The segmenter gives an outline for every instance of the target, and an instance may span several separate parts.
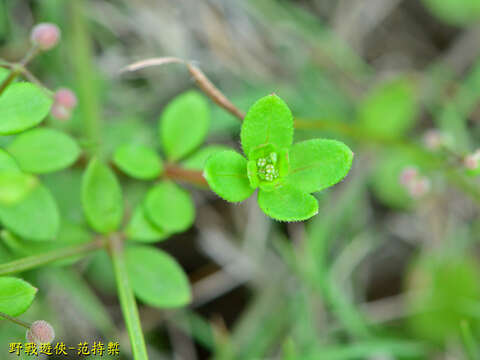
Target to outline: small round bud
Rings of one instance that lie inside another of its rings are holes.
[[[57,25],[50,23],[40,23],[33,28],[31,32],[31,42],[42,50],[48,50],[54,47],[58,42],[60,38],[60,30]]]
[[[50,114],[56,119],[65,121],[69,119],[71,116],[71,111],[64,106],[56,104],[53,104],[50,110]]]
[[[400,175],[399,180],[400,184],[404,186],[406,186],[416,179],[418,175],[418,171],[415,167],[411,166],[404,168]]]
[[[31,326],[28,331],[27,329],[26,338],[29,343],[42,344],[47,343],[51,343],[55,337],[55,333],[53,327],[47,322],[43,320],[36,320]]]
[[[411,182],[407,187],[409,193],[411,197],[417,199],[423,196],[430,191],[431,186],[429,178],[423,177],[422,178],[418,178]]]
[[[67,88],[60,88],[55,92],[54,99],[55,104],[58,104],[63,106],[68,109],[70,109],[74,108],[77,104],[77,98],[73,91]]]
[[[424,144],[428,149],[432,150],[436,150],[440,148],[445,142],[445,140],[443,134],[439,131],[435,129],[431,129],[427,131],[426,131],[424,135],[423,136],[423,140]]]

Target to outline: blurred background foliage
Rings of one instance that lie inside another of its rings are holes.
[[[28,35],[33,24],[45,21],[59,24],[63,38],[59,47],[35,60],[29,69],[50,88],[71,87],[79,97],[79,107],[70,123],[48,118],[48,125],[78,136],[85,151],[96,147],[107,160],[117,146],[134,142],[159,148],[156,123],[165,105],[179,94],[196,86],[182,64],[146,69],[134,74],[119,73],[126,64],[149,57],[170,56],[191,60],[243,111],[261,96],[275,92],[291,106],[296,122],[295,141],[317,137],[335,138],[346,142],[355,153],[354,168],[343,183],[319,195],[320,213],[307,223],[276,223],[263,216],[253,198],[237,206],[229,205],[208,191],[191,186],[197,209],[195,224],[188,232],[171,237],[158,245],[174,256],[188,273],[194,296],[193,303],[185,309],[160,311],[142,304],[140,312],[151,359],[479,359],[477,345],[480,334],[480,289],[478,259],[480,184],[476,171],[465,170],[462,160],[480,145],[480,2],[476,0],[242,0],[135,0],[0,0],[0,58],[13,61],[22,57],[29,45]],[[122,358],[129,359],[129,346],[116,295],[110,260],[102,251],[69,267],[55,266],[22,274],[41,291],[25,319],[47,318],[54,326],[59,340],[73,344],[101,339],[121,341]],[[72,244],[87,241],[80,201],[80,167],[41,177],[58,202],[63,220],[60,238]],[[212,118],[207,143],[238,147],[239,122],[212,103]],[[0,243],[0,262],[46,250],[26,245],[5,232]],[[404,168],[412,166],[431,184],[424,194],[411,193],[398,180]],[[146,184],[121,176],[127,211],[132,211],[147,189]],[[22,328],[0,321],[0,352],[5,359],[9,341],[25,337]],[[433,128],[443,141],[441,147],[432,146],[424,135]]]

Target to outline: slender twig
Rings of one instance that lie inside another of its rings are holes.
[[[30,323],[25,322],[21,320],[8,315],[4,313],[0,312],[0,317],[2,317],[5,319],[28,329],[30,329],[31,325]]]
[[[40,266],[48,264],[54,261],[69,258],[73,256],[84,254],[97,250],[105,246],[105,239],[99,238],[95,240],[84,244],[70,246],[64,248],[27,257],[0,265],[0,276],[2,276],[20,272],[36,268]]]
[[[117,285],[117,289],[123,316],[124,317],[130,340],[133,354],[135,360],[148,360],[148,356],[137,306],[133,292],[129,280],[124,254],[124,246],[122,237],[118,234],[112,234],[109,239],[109,250],[113,265]]]
[[[232,114],[242,122],[245,114],[235,106],[207,77],[199,68],[187,61],[173,57],[161,57],[159,58],[152,58],[136,62],[127,66],[120,70],[121,73],[129,71],[135,71],[153,66],[158,66],[175,63],[178,64],[184,64],[194,79],[199,88],[218,105]]]
[[[195,184],[200,185],[207,186],[207,183],[201,171],[185,169],[174,164],[166,164],[164,176],[165,177],[172,180],[177,180]]]

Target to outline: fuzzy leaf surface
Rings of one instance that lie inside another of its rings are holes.
[[[254,191],[250,185],[247,173],[247,160],[237,152],[230,150],[218,152],[208,158],[205,166],[204,175],[211,189],[218,195],[224,199],[231,202],[240,202],[251,196]]]
[[[275,95],[268,95],[257,101],[249,110],[242,124],[241,133],[241,142],[244,153],[248,158],[251,151],[260,145],[273,144],[278,148],[287,148],[291,146],[293,139],[293,118],[290,110],[283,100]]]
[[[289,183],[293,186],[304,192],[309,193],[320,191],[337,183],[343,179],[347,174],[351,167],[353,159],[353,152],[343,143],[335,140],[321,139],[314,139],[304,141],[294,144],[289,153],[290,159],[290,172],[288,178]]]
[[[312,217],[318,213],[318,201],[311,195],[301,191],[290,185],[285,185],[273,191],[268,191],[260,190],[258,196],[258,204],[264,213],[274,219],[281,221],[300,221],[308,219]]]

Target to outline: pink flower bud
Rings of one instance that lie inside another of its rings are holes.
[[[31,343],[39,344],[50,343],[55,339],[55,333],[53,327],[47,322],[43,320],[36,320],[31,326],[29,330],[27,330],[26,337],[27,341]]]
[[[426,131],[423,137],[423,140],[424,144],[428,149],[433,150],[437,150],[440,146],[444,144],[444,139],[445,141],[443,134],[439,131],[435,129],[431,129],[427,131]]]
[[[42,50],[48,50],[54,47],[58,42],[60,38],[60,30],[57,25],[50,23],[40,23],[33,28],[31,32],[31,39],[32,43],[38,46]]]
[[[75,94],[70,89],[66,88],[60,88],[55,92],[54,99],[55,104],[61,105],[68,109],[70,109],[74,108],[77,104],[77,98]]]
[[[430,191],[431,186],[430,181],[429,179],[425,177],[421,177],[416,179],[410,183],[407,187],[409,193],[412,198],[417,199],[423,196]]]
[[[54,103],[51,108],[50,113],[53,117],[59,120],[65,120],[63,121],[70,119],[71,115],[71,110],[67,108],[64,106],[57,104]]]
[[[401,173],[399,179],[400,184],[404,186],[406,186],[412,182],[418,175],[418,172],[416,168],[412,166],[411,166],[404,168]]]

